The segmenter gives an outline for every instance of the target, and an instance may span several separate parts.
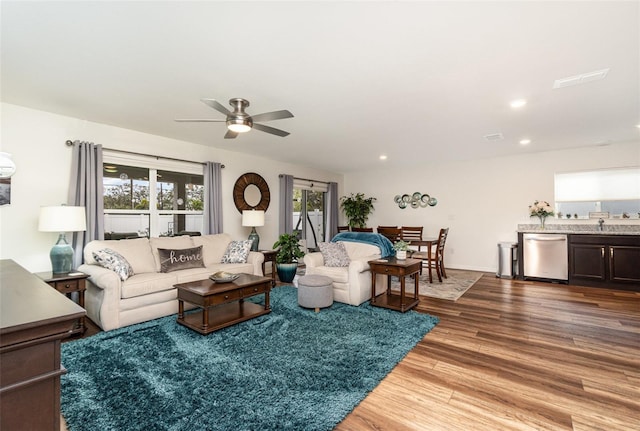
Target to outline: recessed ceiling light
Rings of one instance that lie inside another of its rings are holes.
[[[385,160],[387,159],[387,155],[380,155],[379,158],[381,160]]]
[[[527,145],[531,143],[531,140],[529,139],[523,139],[518,142],[522,145]]]
[[[526,103],[527,103],[525,99],[516,99],[518,100],[513,100],[510,104],[511,107],[514,108],[520,108],[526,105]]]
[[[639,128],[640,128],[640,124],[637,124],[636,127]]]

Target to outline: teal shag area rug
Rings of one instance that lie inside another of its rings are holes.
[[[349,413],[438,322],[438,318],[412,311],[405,313],[363,305],[356,307],[338,303],[317,313],[297,306],[297,289],[282,285],[271,292],[271,313],[204,336],[177,324],[175,315],[103,333],[87,338],[62,344],[62,363],[68,371],[61,379],[62,394],[61,409],[70,431],[145,430],[331,430]]]

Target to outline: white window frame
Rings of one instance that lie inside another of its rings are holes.
[[[158,157],[141,155],[110,150],[103,150],[103,164],[112,164],[137,167],[149,170],[149,210],[141,210],[105,209],[103,216],[107,214],[129,214],[134,215],[143,214],[147,214],[149,218],[149,236],[156,237],[160,235],[160,215],[166,215],[182,214],[191,215],[203,215],[204,211],[178,210],[157,210],[157,170],[176,172],[194,175],[204,175],[202,163],[180,161]]]

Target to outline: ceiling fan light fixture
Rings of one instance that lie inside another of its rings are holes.
[[[253,123],[250,118],[229,118],[226,123],[228,129],[236,133],[244,133],[249,131],[252,129]]]
[[[228,130],[224,136],[225,139],[234,139],[240,134],[248,132],[254,128],[259,131],[282,137],[288,136],[289,132],[262,124],[262,122],[290,118],[295,116],[287,110],[282,110],[262,113],[252,116],[246,113],[244,109],[249,106],[249,102],[245,99],[239,98],[230,99],[229,103],[233,108],[232,112],[214,99],[204,98],[200,100],[210,107],[226,116],[225,120],[211,119],[177,119],[174,121],[183,122],[224,122]]]

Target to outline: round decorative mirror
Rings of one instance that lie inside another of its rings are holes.
[[[234,186],[233,193],[234,204],[240,213],[244,210],[261,210],[266,211],[270,202],[270,192],[267,182],[259,174],[253,173],[246,173],[239,177]]]
[[[260,203],[261,197],[261,192],[255,184],[249,184],[244,191],[244,198],[248,205],[254,207]]]

